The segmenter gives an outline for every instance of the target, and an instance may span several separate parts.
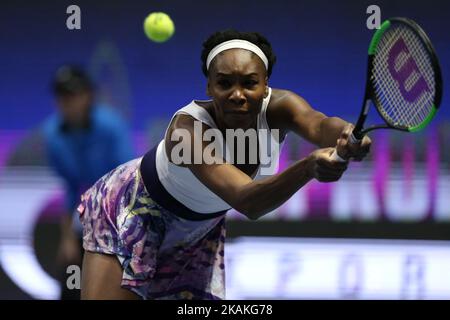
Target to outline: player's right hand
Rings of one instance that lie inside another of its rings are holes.
[[[335,148],[325,148],[316,150],[310,154],[307,158],[308,164],[308,170],[312,177],[321,182],[333,182],[339,180],[347,168],[349,162],[340,162],[332,159],[331,155],[334,152]]]
[[[358,142],[354,143],[350,142],[350,137],[354,128],[353,124],[348,124],[342,132],[340,137],[337,141],[336,147],[338,155],[345,159],[348,159],[356,161],[362,161],[367,155],[370,151],[370,149],[372,142],[370,138],[366,135]]]

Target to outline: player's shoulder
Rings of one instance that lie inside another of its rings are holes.
[[[192,129],[197,121],[201,123],[203,127],[209,127],[206,123],[208,118],[215,120],[214,115],[212,109],[212,101],[202,100],[193,100],[193,101],[176,111],[174,115],[173,120],[171,124],[173,128],[179,128]]]
[[[277,106],[278,108],[295,103],[300,103],[306,100],[302,97],[297,93],[291,90],[285,89],[280,89],[272,88],[272,92],[269,105],[276,108]]]
[[[293,91],[285,89],[272,89],[272,93],[268,107],[268,118],[278,118],[283,119],[282,122],[287,117],[292,117],[292,113],[305,108],[308,104],[305,99],[298,94]]]
[[[184,129],[190,131],[188,132],[194,131],[196,127],[196,123],[200,124],[201,126],[200,127],[203,131],[211,127],[208,126],[208,125],[194,117],[193,115],[185,113],[179,113],[174,116],[174,117],[169,126],[168,131],[171,132],[174,130],[180,129]]]
[[[276,128],[281,130],[284,132],[288,132],[292,126],[292,122],[296,115],[300,114],[298,113],[304,114],[304,111],[309,109],[309,104],[298,94],[293,91],[285,89],[276,89],[272,88],[272,92],[269,104],[267,110],[267,114],[266,116],[268,123],[271,128]]]

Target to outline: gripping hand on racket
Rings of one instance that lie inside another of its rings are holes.
[[[339,155],[345,160],[362,161],[367,155],[370,151],[372,141],[366,134],[361,140],[357,141],[353,141],[351,136],[355,125],[348,124],[343,130],[336,144],[336,150]]]
[[[308,168],[310,173],[310,176],[318,181],[323,182],[333,182],[338,181],[346,170],[348,163],[334,160],[332,156],[335,148],[321,148],[311,153],[307,158],[309,164]]]

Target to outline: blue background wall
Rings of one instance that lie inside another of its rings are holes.
[[[373,31],[366,28],[366,9],[371,3],[380,6],[383,19],[393,16],[405,16],[416,20],[426,30],[433,42],[440,58],[445,81],[450,67],[450,3],[445,1],[330,1],[318,0],[290,1],[284,0],[260,1],[187,1],[2,1],[0,18],[0,129],[27,129],[35,126],[54,110],[54,105],[49,86],[50,77],[57,66],[65,62],[75,62],[86,66],[99,82],[102,97],[121,107],[129,116],[133,129],[138,130],[147,128],[152,119],[166,117],[191,100],[205,98],[205,79],[200,70],[201,43],[214,31],[228,27],[264,33],[271,42],[278,58],[270,83],[274,87],[291,89],[303,96],[314,106],[326,113],[355,120],[361,102],[365,80],[366,53]],[[164,44],[153,43],[144,36],[142,26],[145,16],[152,11],[164,11],[171,15],[176,25],[176,33],[170,41]],[[67,30],[66,25],[66,9],[71,3],[81,7],[82,30]],[[450,118],[446,92],[450,89],[447,81],[445,85],[443,104],[438,119]]]

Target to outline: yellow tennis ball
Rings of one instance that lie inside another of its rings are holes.
[[[160,12],[154,12],[149,14],[144,21],[144,31],[147,37],[153,41],[160,43],[164,42],[170,39],[174,33],[175,27],[173,22],[170,17],[166,13]]]

